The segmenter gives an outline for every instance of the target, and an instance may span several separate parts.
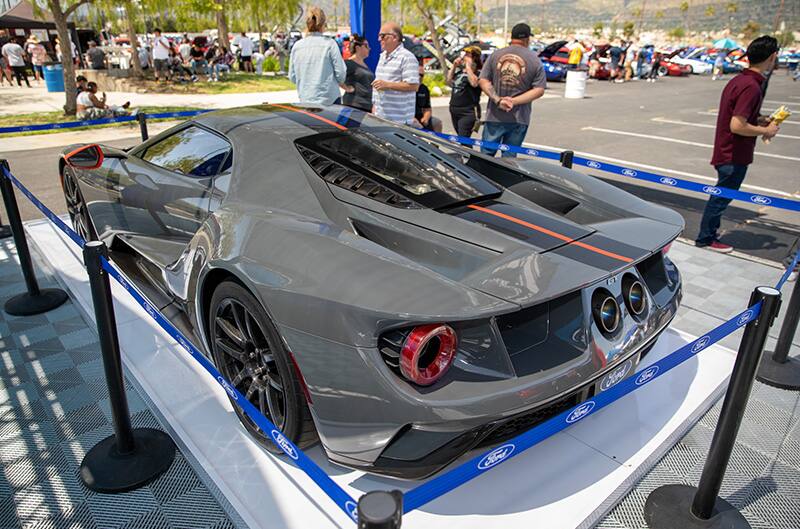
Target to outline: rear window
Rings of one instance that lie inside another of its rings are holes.
[[[345,132],[325,133],[299,139],[297,143],[305,148],[323,155],[380,184],[396,191],[414,201],[428,207],[439,208],[489,195],[499,194],[502,190],[465,164],[470,159],[468,151],[410,131],[399,131],[395,128],[364,130],[352,129]]]

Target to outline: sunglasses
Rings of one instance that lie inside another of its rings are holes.
[[[379,33],[378,36],[379,40],[384,40],[382,39],[392,36],[390,37],[395,37],[397,36],[393,33]]]

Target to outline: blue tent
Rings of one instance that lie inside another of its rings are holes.
[[[380,52],[380,43],[378,39],[378,35],[381,24],[381,0],[350,0],[350,13],[351,33],[366,37],[369,42],[371,51],[365,62],[373,71],[376,68]]]

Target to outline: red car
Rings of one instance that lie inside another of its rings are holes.
[[[691,65],[686,65],[674,63],[670,60],[682,50],[678,49],[665,56],[663,56],[659,64],[659,68],[658,72],[659,76],[688,76],[693,72]]]

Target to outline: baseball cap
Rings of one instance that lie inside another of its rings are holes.
[[[524,23],[519,23],[512,27],[511,38],[514,39],[523,39],[531,37],[531,30],[530,26]]]

